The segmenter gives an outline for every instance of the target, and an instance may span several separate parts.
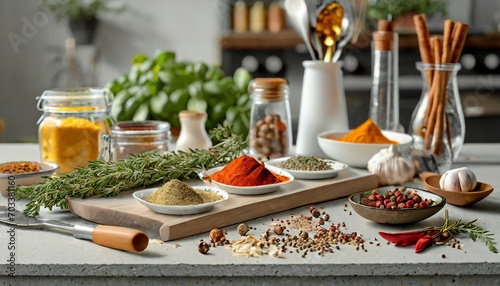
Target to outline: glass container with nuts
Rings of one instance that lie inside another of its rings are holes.
[[[249,142],[250,149],[253,155],[271,158],[283,157],[288,154],[292,143],[292,134],[290,108],[288,99],[289,95],[288,85],[286,80],[282,78],[256,78],[251,83],[249,88],[253,103],[252,102]]]

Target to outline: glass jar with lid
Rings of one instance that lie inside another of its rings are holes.
[[[292,129],[290,112],[288,83],[284,78],[256,78],[250,84],[249,89],[252,99],[252,104],[250,120],[249,144],[251,153],[268,158],[282,157],[288,154],[292,143]]]
[[[171,137],[170,129],[170,125],[168,122],[158,121],[122,121],[113,125],[110,136],[111,160],[116,161],[128,158],[133,154],[145,152],[154,152],[162,154],[166,153],[169,149],[169,145]]]
[[[110,101],[110,94],[107,89],[97,88],[70,88],[66,89],[54,89],[45,91],[38,99],[37,109],[44,112],[38,122],[39,126],[38,134],[42,160],[56,163],[60,165],[59,173],[66,173],[80,167],[86,167],[89,161],[98,159],[99,151],[104,145],[101,139],[103,135],[108,133],[107,119]]]

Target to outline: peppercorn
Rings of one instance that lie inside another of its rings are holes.
[[[279,225],[275,226],[273,231],[274,231],[275,234],[279,235],[283,234],[284,229],[287,227],[284,226]]]
[[[321,215],[320,211],[316,210],[318,209],[313,209],[313,211],[311,213],[313,217],[317,218]]]
[[[202,239],[198,246],[198,250],[201,254],[205,254],[208,253],[209,249],[210,249],[210,245],[204,241]]]
[[[249,227],[245,224],[240,224],[237,228],[238,233],[242,236],[247,235],[245,234],[249,231]]]
[[[329,221],[330,217],[329,214],[325,213],[322,218],[323,218],[324,221]]]
[[[217,228],[211,230],[209,235],[211,243],[212,242],[220,242],[224,235],[223,231]]]
[[[318,225],[324,225],[324,221],[321,217],[318,221]]]

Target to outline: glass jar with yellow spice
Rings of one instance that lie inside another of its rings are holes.
[[[72,88],[68,89],[54,89],[45,91],[38,99],[37,108],[44,112],[39,121],[39,140],[42,160],[56,163],[60,165],[59,173],[66,173],[80,167],[86,167],[89,160],[97,160],[99,151],[104,145],[101,139],[103,135],[108,133],[108,126],[106,122],[110,101],[110,94],[108,90],[99,88]]]

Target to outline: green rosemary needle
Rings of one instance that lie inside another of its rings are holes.
[[[47,178],[40,183],[32,186],[17,186],[14,190],[17,198],[29,200],[23,213],[28,216],[36,216],[39,212],[41,207],[45,207],[51,210],[55,206],[65,209],[67,208],[67,199],[71,197],[79,198],[100,197],[113,197],[126,190],[163,184],[172,179],[178,179],[183,180],[194,179],[202,168],[207,169],[226,164],[236,157],[240,156],[246,144],[240,135],[234,134],[229,127],[220,126],[210,131],[211,140],[216,143],[210,150],[200,150],[196,149],[191,152],[173,152],[163,155],[152,153],[137,154],[118,162],[91,161],[87,167],[75,170],[56,178]]]

